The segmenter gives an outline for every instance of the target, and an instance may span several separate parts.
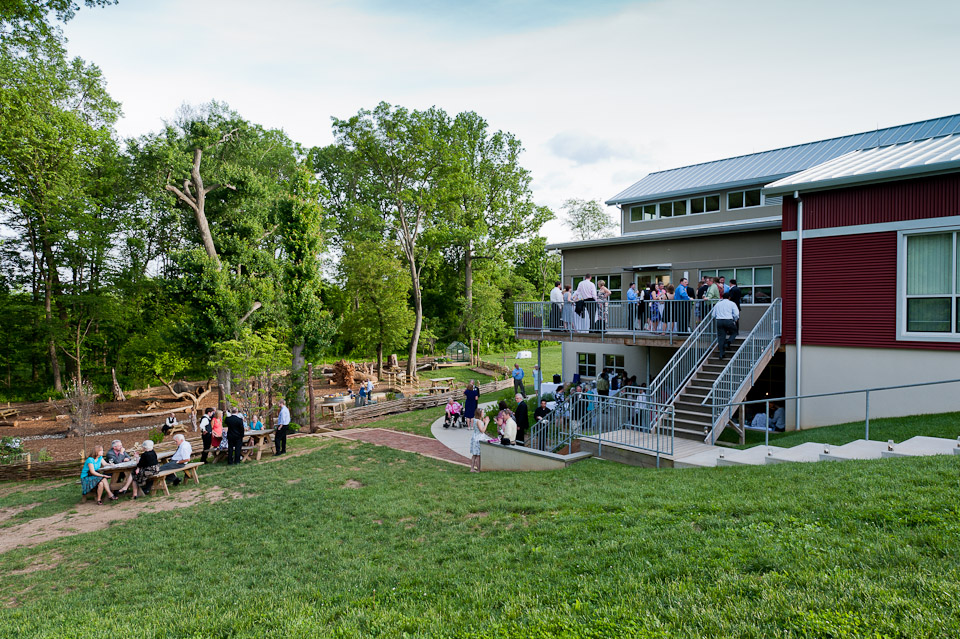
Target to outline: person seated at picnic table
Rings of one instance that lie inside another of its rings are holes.
[[[164,435],[168,435],[172,428],[178,424],[178,422],[173,412],[172,411],[165,420],[164,425],[160,428]]]
[[[211,423],[212,440],[211,441],[211,448],[215,449],[222,448],[221,444],[223,441],[223,412],[218,409],[215,413]]]
[[[263,430],[264,427],[262,422],[260,416],[254,416],[254,418],[250,425],[250,430]]]
[[[107,464],[116,465],[134,460],[125,450],[121,441],[117,439],[112,442],[110,450],[106,453],[105,458]],[[126,475],[124,485],[117,491],[116,495],[122,495],[126,493],[130,487],[134,476],[130,473],[123,473]]]
[[[192,447],[181,432],[174,435],[174,440],[178,446],[174,454],[168,462],[162,465],[159,469],[160,472],[173,469],[177,469],[189,463],[192,452]],[[173,474],[172,482],[174,486],[178,485],[182,482],[180,478]]]
[[[104,460],[103,457],[103,445],[97,445],[94,449],[94,454],[85,460],[81,473],[81,483],[82,495],[86,495],[96,489],[97,493],[97,504],[102,506],[102,497],[104,491],[111,501],[118,499],[110,490],[108,476],[99,472]]]
[[[158,457],[154,449],[154,442],[151,440],[144,440],[141,445],[145,451],[140,456],[136,467],[131,476],[135,481],[133,485],[132,497],[134,500],[138,498],[138,493],[148,495],[151,490],[154,476],[158,473],[160,468]]]

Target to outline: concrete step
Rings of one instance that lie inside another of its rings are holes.
[[[724,450],[720,455],[717,462],[717,466],[761,465],[764,465],[769,457],[777,453],[788,450],[783,448],[772,446],[765,446],[761,445],[750,448],[739,450],[738,449]]]
[[[888,446],[887,442],[861,439],[838,447],[827,446],[824,451],[819,456],[821,461],[839,461],[859,459],[877,459],[881,458],[883,452],[887,450]]]
[[[717,448],[674,460],[674,468],[695,468],[716,467],[721,450]]]
[[[790,448],[785,448],[766,458],[765,463],[770,464],[796,462],[816,462],[820,461],[820,456],[828,446],[821,443],[809,442]]]
[[[890,446],[881,453],[882,457],[898,457],[944,455],[954,454],[960,447],[960,440],[923,436],[916,436],[901,443]]]

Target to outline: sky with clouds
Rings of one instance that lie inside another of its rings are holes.
[[[915,0],[909,3],[888,1],[616,0],[492,0],[449,2],[434,0],[124,0],[114,7],[81,10],[64,29],[71,52],[101,66],[113,96],[124,104],[120,135],[135,136],[158,128],[183,104],[222,100],[250,120],[283,130],[306,147],[331,143],[330,117],[344,118],[384,101],[414,109],[436,105],[452,114],[473,109],[495,128],[513,132],[524,144],[523,164],[533,172],[536,201],[558,210],[565,198],[608,199],[649,172],[960,112],[960,1]],[[543,229],[551,240],[566,239],[566,231],[555,221]]]

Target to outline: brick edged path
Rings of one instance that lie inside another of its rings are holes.
[[[335,432],[331,436],[389,447],[464,466],[469,466],[468,459],[456,453],[440,442],[435,439],[409,433],[380,428],[359,428]]]

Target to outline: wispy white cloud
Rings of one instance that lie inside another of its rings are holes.
[[[558,157],[570,160],[576,165],[593,164],[599,162],[624,158],[633,158],[637,156],[637,152],[631,147],[598,138],[582,133],[566,131],[558,134],[549,139],[546,144],[547,148]]]

